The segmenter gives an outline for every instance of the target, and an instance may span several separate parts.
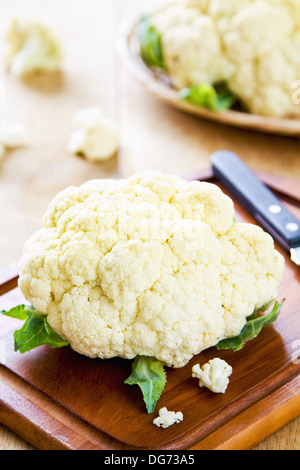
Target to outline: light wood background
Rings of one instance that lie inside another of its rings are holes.
[[[0,163],[0,269],[16,261],[20,256],[24,241],[41,225],[41,218],[51,198],[59,191],[69,185],[78,185],[89,179],[125,176],[143,169],[152,169],[179,174],[184,176],[208,167],[210,154],[214,151],[223,148],[235,151],[253,168],[300,179],[300,140],[266,135],[234,129],[204,121],[169,108],[148,94],[136,80],[128,74],[118,53],[117,45],[119,32],[124,20],[135,12],[140,12],[154,5],[154,0],[52,0],[48,2],[40,0],[0,0],[0,85],[5,88],[5,100],[0,102],[0,109],[9,123],[22,122],[28,127],[27,145],[22,148],[9,152]],[[63,46],[63,73],[50,80],[40,77],[24,82],[6,74],[3,62],[4,42],[4,31],[9,19],[16,16],[39,19],[54,28]],[[71,128],[72,115],[79,109],[91,105],[101,106],[106,114],[116,119],[120,126],[121,142],[118,158],[99,164],[91,164],[80,158],[69,155],[65,150]],[[295,420],[261,443],[256,449],[263,450],[300,450],[300,418]],[[0,450],[33,450],[31,446],[0,424]]]

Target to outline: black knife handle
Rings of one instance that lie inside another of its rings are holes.
[[[295,218],[285,207],[277,197],[267,187],[264,183],[260,181],[257,177],[235,153],[228,151],[217,151],[211,157],[211,162],[214,173],[216,177],[224,186],[229,191],[233,198],[237,199],[252,216],[282,245],[287,249],[300,246],[300,221]]]

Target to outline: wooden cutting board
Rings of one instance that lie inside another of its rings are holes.
[[[256,339],[247,343],[240,352],[218,351],[212,348],[193,358],[188,365],[181,369],[167,369],[167,384],[154,413],[150,415],[146,413],[140,390],[137,386],[130,386],[123,384],[131,371],[131,362],[117,358],[110,360],[91,359],[78,355],[68,347],[56,350],[44,346],[23,355],[13,351],[13,331],[20,326],[20,322],[6,317],[0,317],[0,414],[0,422],[25,439],[39,449],[108,450],[154,450],[249,449],[290,421],[300,415],[300,318],[299,314],[300,292],[300,270],[278,246],[286,259],[286,268],[279,292],[279,299],[287,299],[276,323],[264,329]],[[233,368],[226,394],[214,394],[208,390],[199,388],[197,379],[191,377],[192,366],[197,363],[203,364],[214,357],[219,357],[227,361]],[[300,197],[299,182],[283,179],[260,173],[260,177],[271,187],[296,216],[300,218]],[[17,286],[17,265],[8,268],[0,273],[0,309],[6,309],[25,301]],[[166,429],[157,428],[152,422],[159,409],[165,406],[172,411],[181,411],[185,417],[183,421]],[[237,219],[255,223],[247,213],[236,203]],[[197,175],[194,179],[199,178],[218,184],[209,171],[206,175]]]

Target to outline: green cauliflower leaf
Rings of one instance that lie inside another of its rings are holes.
[[[19,351],[20,353],[24,353],[42,345],[50,345],[51,348],[57,348],[65,346],[69,344],[54,331],[48,322],[46,316],[39,313],[34,307],[26,305],[19,305],[8,311],[1,311],[0,313],[6,316],[25,321],[22,327],[14,332],[14,345],[15,351]]]
[[[185,100],[190,103],[195,105],[201,107],[214,111],[220,111],[232,108],[233,104],[236,102],[236,98],[228,89],[224,84],[221,84],[214,86],[207,83],[199,83],[194,85],[189,88],[183,88],[179,93],[179,100]]]
[[[150,17],[146,15],[143,15],[139,22],[138,35],[139,42],[140,46],[140,52],[141,56],[147,65],[151,67],[156,67],[165,70],[165,66],[163,56],[161,41],[161,37],[157,30],[153,24]]]
[[[235,351],[242,349],[246,342],[256,338],[263,328],[268,325],[276,321],[278,317],[282,307],[285,299],[280,303],[276,301],[271,311],[263,315],[259,315],[260,311],[265,309],[261,309],[258,311],[255,310],[253,314],[247,318],[246,326],[241,330],[240,334],[234,337],[225,339],[220,341],[216,346],[217,350],[227,349],[231,349]]]
[[[125,384],[134,385],[138,385],[141,389],[148,413],[153,413],[157,402],[162,393],[166,383],[166,374],[162,362],[152,357],[141,356],[137,356],[132,365],[132,374],[126,379]]]

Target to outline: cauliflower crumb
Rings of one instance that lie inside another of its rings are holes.
[[[60,43],[49,28],[39,22],[20,19],[13,19],[10,24],[7,33],[7,44],[6,61],[7,67],[11,74],[21,77],[29,76],[38,73],[51,73],[60,71],[61,65],[61,52]]]
[[[183,416],[182,412],[178,412],[168,411],[166,407],[159,409],[159,416],[153,420],[153,425],[154,423],[157,427],[166,428],[167,428],[176,423],[183,421]]]
[[[91,107],[78,111],[75,115],[73,119],[74,130],[71,134],[67,148],[70,153],[76,154],[80,154],[88,160],[96,162],[109,159],[117,153],[119,142],[119,134],[117,125],[113,120],[103,115],[102,110],[97,107]]]
[[[205,387],[215,393],[225,393],[229,382],[229,377],[232,373],[232,367],[225,361],[218,358],[215,358],[206,363],[201,369],[199,364],[194,365],[192,369],[192,377],[199,379],[199,387]]]

